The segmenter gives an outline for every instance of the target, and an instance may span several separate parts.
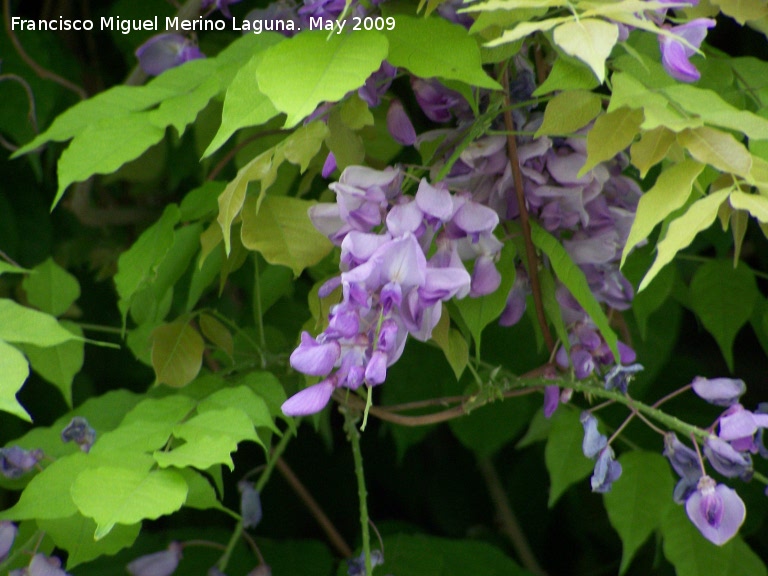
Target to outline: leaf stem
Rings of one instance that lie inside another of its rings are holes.
[[[365,576],[372,576],[373,567],[372,569],[370,542],[369,521],[367,506],[367,493],[364,474],[362,455],[360,445],[360,434],[356,426],[356,418],[346,406],[341,408],[345,418],[345,428],[352,447],[353,456],[358,488],[360,520],[362,536],[362,545],[365,562]]]

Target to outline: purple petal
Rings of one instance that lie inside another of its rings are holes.
[[[557,408],[560,400],[560,390],[558,386],[546,386],[544,389],[544,401],[543,412],[546,419],[550,418]]]
[[[490,234],[499,222],[498,214],[494,210],[473,201],[467,201],[457,211],[452,220],[455,225],[469,235],[473,235],[485,232]]]
[[[701,475],[701,465],[698,454],[679,440],[674,432],[668,432],[665,436],[664,441],[665,447],[663,453],[679,476],[684,477],[695,477],[697,480]]]
[[[290,357],[290,364],[296,370],[305,374],[313,376],[324,376],[330,373],[339,357],[341,351],[339,343],[335,341],[331,341],[324,343],[320,343],[311,336],[308,332],[304,331],[301,335],[301,344],[293,352]]]
[[[453,204],[452,197],[449,191],[441,186],[433,186],[429,184],[425,178],[422,178],[415,197],[417,205],[426,214],[440,221],[447,222],[453,214]]]
[[[15,524],[9,521],[0,521],[0,561],[4,560],[11,548],[17,535],[18,529]]]
[[[600,451],[596,462],[593,475],[591,479],[591,484],[593,492],[602,493],[610,492],[613,483],[621,477],[622,469],[621,464],[615,461],[613,451],[610,446],[607,446]]]
[[[607,437],[599,433],[597,428],[598,422],[596,418],[589,412],[582,412],[580,418],[584,431],[584,435],[582,447],[584,455],[589,458],[594,458],[601,450],[607,446]]]
[[[334,390],[334,385],[331,379],[326,379],[297,393],[283,403],[281,407],[282,412],[287,416],[304,416],[316,413],[322,410],[327,404]]]
[[[177,542],[172,542],[169,546],[167,550],[144,556],[137,559],[128,564],[127,569],[132,576],[169,576],[175,571],[182,556],[182,546]]]
[[[705,475],[699,482],[697,491],[690,496],[686,503],[686,512],[689,518],[706,539],[717,545],[723,545],[736,534],[744,521],[746,514],[746,510],[743,502],[734,490],[722,484],[716,485],[713,479]]]
[[[424,215],[415,201],[410,201],[395,206],[391,208],[386,218],[387,228],[390,233],[394,236],[402,236],[408,233],[419,235],[424,231]]]
[[[749,411],[745,410],[740,404],[735,404],[726,411],[726,414],[722,415],[719,420],[719,437],[724,440],[729,441],[753,436],[758,429],[758,425],[753,414]]]
[[[419,297],[422,303],[429,306],[440,300],[445,301],[449,300],[454,297],[460,299],[466,296],[469,292],[471,281],[469,273],[463,268],[450,267],[452,268],[427,268],[425,280],[423,287],[419,289]]]
[[[33,558],[28,569],[24,574],[28,576],[70,576],[64,570],[60,568],[62,562],[56,557],[48,557],[43,554],[36,554]]]
[[[137,49],[135,53],[141,67],[147,75],[156,76],[167,70],[192,59],[205,57],[197,47],[181,34],[169,33],[154,36],[148,40]]]
[[[365,379],[368,384],[372,386],[380,384],[384,382],[386,378],[387,366],[387,354],[380,350],[377,350],[373,352],[371,359],[365,369]]]
[[[744,454],[737,451],[727,442],[711,435],[705,440],[704,447],[704,453],[707,459],[715,470],[727,477],[738,477],[744,480],[751,478],[753,471],[752,459],[748,454]]]
[[[738,402],[739,397],[745,393],[746,389],[746,385],[742,380],[725,378],[708,379],[701,377],[696,377],[692,383],[692,388],[697,395],[708,402],[715,405],[722,406],[730,406]]]
[[[476,259],[472,274],[470,296],[475,297],[491,294],[496,291],[501,282],[501,275],[498,271],[492,257],[481,256]]]
[[[425,279],[426,265],[426,258],[416,239],[411,233],[402,238],[394,240],[389,244],[384,254],[381,264],[381,271],[382,277],[390,281],[400,283],[404,291],[414,286],[422,285]]]
[[[416,133],[412,123],[399,99],[394,99],[391,103],[388,110],[386,120],[388,130],[396,142],[406,146],[412,146],[416,141]]]
[[[322,178],[327,178],[336,170],[337,166],[335,156],[333,152],[329,152],[327,156],[321,171]]]

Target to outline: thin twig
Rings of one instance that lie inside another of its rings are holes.
[[[349,558],[352,556],[352,551],[323,510],[288,465],[282,458],[276,458],[276,467],[291,487],[304,503],[325,533],[332,545],[342,557]]]
[[[502,83],[504,87],[503,97],[505,110],[503,114],[505,126],[507,131],[507,148],[513,176],[521,226],[525,244],[529,278],[537,317],[546,345],[550,353],[554,350],[555,341],[551,333],[545,316],[540,283],[538,275],[538,258],[532,239],[532,234],[524,194],[523,179],[518,156],[516,140],[514,135],[515,127],[510,108],[509,83],[509,76],[506,66],[502,76]]]
[[[27,54],[12,28],[11,23],[11,19],[10,0],[3,0],[3,8],[6,32],[21,59],[41,78],[52,81],[77,94],[81,100],[87,99],[88,95],[83,88],[55,73],[41,66],[31,57]]]
[[[478,466],[487,486],[491,498],[495,506],[501,526],[502,531],[509,539],[521,562],[526,569],[537,576],[546,576],[546,572],[539,564],[519,523],[508,499],[497,471],[490,458],[478,458]]]

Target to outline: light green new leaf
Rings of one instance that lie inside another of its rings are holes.
[[[80,340],[71,340],[54,346],[46,347],[35,346],[30,344],[24,345],[24,350],[34,371],[41,375],[44,379],[59,388],[68,406],[72,407],[72,386],[74,377],[81,370],[84,359],[84,342]],[[75,335],[82,338],[82,331],[79,326],[71,322],[61,321],[60,325],[71,331]]]
[[[729,195],[729,202],[734,209],[747,211],[754,218],[763,223],[768,223],[768,197],[758,194],[749,194],[736,190]]]
[[[501,89],[500,85],[486,74],[482,67],[480,51],[476,42],[463,27],[441,18],[419,18],[400,15],[396,17],[396,27],[385,32],[389,43],[389,52],[386,58],[393,66],[406,68],[415,75],[423,78],[438,77],[448,80],[456,80],[471,85],[491,89]]]
[[[149,112],[149,121],[156,126],[164,130],[166,126],[173,126],[180,137],[185,132],[187,125],[194,121],[199,113],[220,90],[219,79],[215,76],[210,76],[189,92],[180,94],[164,100],[158,108]]]
[[[0,260],[0,277],[2,274],[9,273],[22,274],[31,272],[30,270],[18,267],[10,264]]]
[[[11,300],[5,299],[0,299],[0,339],[6,342],[24,344],[31,344],[42,347],[54,346],[69,341],[83,339],[65,328],[52,316],[23,306]]]
[[[192,467],[201,470],[206,470],[212,466],[220,464],[226,464],[230,470],[234,471],[234,464],[231,457],[231,453],[237,450],[237,443],[227,436],[205,436],[181,445],[170,451],[156,451],[153,456],[161,468],[173,467],[178,468]]]
[[[679,144],[687,149],[695,159],[703,163],[708,164],[723,172],[731,173],[745,177],[749,175],[752,164],[752,158],[749,152],[743,144],[735,139],[731,134],[715,129],[707,127],[700,127],[692,129],[687,129],[678,134],[677,139]]]
[[[85,470],[79,474],[71,488],[71,496],[78,509],[83,515],[94,519],[97,525],[94,535],[95,540],[99,540],[107,535],[116,524],[135,524],[145,519],[155,519],[163,515],[171,514],[181,508],[187,496],[187,484],[179,474],[169,470],[141,471],[111,466],[104,466]]]
[[[196,443],[205,438],[225,438],[235,444],[246,440],[250,440],[262,444],[255,431],[253,422],[242,409],[229,407],[221,409],[212,408],[201,412],[196,416],[175,426],[173,433],[175,437],[185,440],[189,443]]]
[[[348,166],[364,164],[365,156],[365,147],[361,136],[355,131],[351,129],[342,121],[340,111],[334,108],[329,115],[328,120],[329,133],[325,143],[333,154],[338,168],[341,172]]]
[[[294,164],[299,166],[302,173],[306,171],[311,161],[318,153],[322,145],[323,141],[327,136],[329,131],[326,123],[320,120],[316,120],[304,126],[298,128],[284,141],[283,148],[285,159]],[[365,111],[369,110],[366,106]]]
[[[331,251],[332,245],[328,239],[315,229],[307,213],[308,209],[314,202],[288,197],[276,197],[266,196],[257,214],[257,198],[247,198],[242,214],[243,222],[241,236],[243,244],[246,248],[260,252],[269,263],[287,266],[293,270],[294,276],[298,276],[304,268],[317,263]]]
[[[555,43],[568,54],[577,58],[588,64],[602,84],[605,78],[605,62],[618,39],[618,26],[614,23],[598,19],[584,18],[579,20],[565,23],[555,28],[553,38]]]
[[[157,383],[177,387],[183,387],[194,379],[198,374],[202,365],[202,358],[205,346],[202,338],[197,330],[186,320],[181,319],[158,327],[152,333],[152,364],[155,372]]]
[[[157,221],[144,231],[128,250],[123,253],[118,260],[118,271],[114,279],[119,298],[118,305],[120,309],[125,323],[133,298],[137,292],[156,277],[158,268],[173,245],[174,239],[174,228],[180,218],[180,212],[178,207],[173,204],[166,207],[162,215]]]
[[[745,265],[740,263],[735,269],[730,259],[726,260],[713,260],[700,266],[691,280],[689,294],[691,307],[706,328],[716,340],[731,371],[733,371],[733,342],[738,332],[749,319],[760,295],[757,288],[754,273]]]
[[[547,105],[542,123],[534,136],[538,137],[544,135],[569,135],[584,127],[601,113],[602,108],[601,97],[597,94],[582,90],[572,90],[556,95]]]
[[[56,206],[71,183],[84,181],[96,174],[110,174],[124,164],[139,157],[144,151],[156,144],[164,137],[165,128],[154,125],[151,120],[151,112],[140,112],[129,115],[106,118],[97,123],[92,124],[76,136],[60,157],[57,170],[58,178],[58,189],[51,208]],[[116,133],[120,135],[119,139],[115,138]]]
[[[724,545],[719,547],[706,540],[687,517],[684,506],[669,506],[662,520],[663,551],[665,556],[674,567],[677,576],[766,576],[768,572],[763,562],[747,544],[738,535]]]
[[[275,152],[275,148],[271,148],[249,162],[239,170],[235,178],[229,183],[218,198],[219,214],[217,218],[224,241],[226,254],[229,255],[231,250],[231,227],[234,220],[240,213],[244,204],[248,185],[251,181],[265,179],[274,170],[273,163]]]
[[[78,565],[106,555],[113,555],[125,548],[132,546],[138,536],[141,529],[141,523],[116,526],[109,534],[100,540],[94,540],[93,535],[96,529],[96,523],[90,518],[76,514],[66,518],[42,519],[37,521],[38,527],[46,533],[53,541],[56,547],[67,551],[67,569],[70,570]]]
[[[623,548],[620,575],[625,572],[638,549],[659,526],[667,508],[675,505],[670,498],[674,486],[668,461],[661,455],[648,452],[629,452],[621,456],[618,460],[622,467],[621,481],[614,484],[611,491],[604,495],[604,502],[610,522],[621,538]]]
[[[267,427],[278,433],[280,432],[274,423],[267,403],[248,386],[241,385],[233,388],[223,388],[210,395],[199,404],[197,412],[202,413],[212,410],[219,410],[225,408],[236,408],[242,411],[248,416],[255,427]]]
[[[630,147],[630,155],[632,164],[640,170],[640,175],[643,179],[652,167],[663,160],[666,156],[676,139],[675,133],[663,126],[660,126],[649,131],[643,132],[640,139]]]
[[[450,327],[450,318],[445,309],[443,312],[438,323],[432,331],[432,339],[440,348],[443,352],[455,375],[457,380],[459,380],[469,360],[469,347],[466,340],[460,332]]]
[[[388,43],[384,35],[374,31],[329,35],[322,31],[304,31],[266,51],[257,72],[258,85],[261,92],[267,95],[277,109],[287,114],[285,126],[290,129],[314,111],[319,103],[339,101],[347,92],[361,87],[370,74],[377,70],[387,55]]]
[[[638,291],[642,291],[662,268],[672,260],[677,253],[688,246],[699,232],[708,228],[716,219],[720,205],[725,201],[729,194],[729,190],[721,190],[711,194],[704,198],[697,201],[689,207],[685,213],[670,223],[666,235],[657,245],[657,255],[652,266],[646,274],[639,286]]]
[[[487,47],[493,47],[512,42],[522,39],[536,32],[545,32],[556,26],[565,22],[572,21],[574,17],[569,16],[565,17],[552,18],[539,21],[529,22],[523,22],[517,25],[514,29],[506,31],[498,38],[486,44]]]
[[[588,285],[586,278],[580,268],[576,265],[558,240],[537,224],[532,221],[532,239],[535,245],[548,256],[553,270],[558,278],[568,289],[573,296],[594,322],[616,359],[619,357],[617,347],[617,336],[610,327],[608,319],[599,304],[595,299]]]
[[[656,225],[663,221],[670,214],[684,205],[690,196],[694,182],[705,166],[692,160],[686,160],[663,171],[652,188],[643,194],[638,204],[635,217],[622,254],[621,267],[634,246],[648,237]]]
[[[203,154],[203,158],[208,157],[219,149],[230,137],[233,133],[242,128],[261,125],[279,114],[268,97],[259,91],[256,74],[263,58],[264,52],[257,52],[238,72],[227,90],[222,112],[222,121],[217,133]]]
[[[551,509],[563,493],[573,484],[589,476],[594,467],[594,462],[583,455],[582,448],[583,429],[577,411],[561,409],[555,412],[551,420],[551,427],[545,449],[545,463],[550,476],[551,485],[549,494],[548,505]]]
[[[555,60],[551,70],[546,80],[533,92],[533,96],[540,96],[551,92],[565,90],[574,90],[578,89],[591,90],[599,85],[594,75],[588,69],[576,61],[563,57]]]
[[[644,116],[642,110],[631,110],[627,108],[621,108],[599,116],[587,135],[587,159],[585,164],[578,173],[580,177],[601,162],[611,159],[630,145],[639,131]]]
[[[365,127],[374,125],[374,117],[367,103],[357,94],[352,94],[342,105],[340,111],[341,119],[347,127],[353,130],[360,130]],[[322,122],[317,122],[322,125]]]
[[[71,305],[80,295],[80,287],[77,279],[64,269],[59,266],[51,257],[33,269],[34,273],[25,278],[22,285],[27,295],[28,301],[31,305],[54,316],[59,316],[68,310]]]
[[[29,366],[23,354],[16,348],[0,340],[0,410],[10,413],[28,422],[32,422],[30,415],[16,399],[17,392],[21,389],[29,374]]]
[[[768,17],[768,4],[763,0],[712,0],[712,4],[720,7],[720,10],[725,14],[732,17],[743,26],[749,20],[759,20]]]
[[[476,350],[479,356],[482,332],[485,327],[500,316],[506,304],[507,297],[515,279],[516,273],[514,263],[516,249],[513,243],[509,242],[503,246],[497,267],[502,276],[501,284],[494,293],[474,298],[466,298],[456,301],[455,303],[475,342]]]

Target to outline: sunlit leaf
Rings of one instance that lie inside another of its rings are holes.
[[[29,374],[29,367],[27,361],[19,350],[0,340],[0,410],[13,414],[28,422],[32,422],[30,415],[18,401],[16,395],[23,385]]]
[[[601,83],[605,80],[605,62],[618,39],[619,28],[615,23],[591,18],[584,18],[562,24],[554,29],[554,42],[568,54],[577,58],[589,65]]]
[[[594,93],[581,90],[572,90],[556,95],[546,106],[543,122],[536,133],[537,137],[543,135],[570,135],[586,125],[599,115],[602,109],[601,97]]]

